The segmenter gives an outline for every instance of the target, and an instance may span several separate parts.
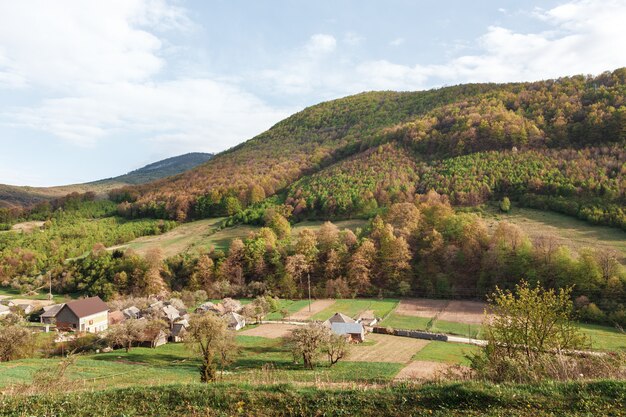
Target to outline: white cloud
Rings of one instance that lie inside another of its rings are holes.
[[[43,131],[76,145],[89,147],[111,136],[136,136],[173,149],[220,151],[257,134],[287,115],[289,111],[273,108],[232,82],[206,77],[162,76],[168,64],[162,34],[172,31],[186,31],[195,29],[185,11],[162,0],[54,1],[38,1],[0,2],[0,88],[21,89],[38,96],[38,101],[26,107],[0,108],[0,123]],[[305,48],[308,55],[315,56],[331,53],[337,43],[331,35],[315,35]]]
[[[401,37],[397,37],[399,38],[394,39],[388,43],[390,44],[388,45],[396,47],[402,45],[405,41],[405,39]]]
[[[316,56],[333,52],[335,50],[337,43],[336,39],[332,35],[324,34],[314,34],[310,39],[305,48],[309,54],[315,57]]]
[[[456,48],[455,54],[443,64],[422,64],[408,65],[395,63],[385,59],[356,61],[349,58],[311,61],[310,57],[292,57],[288,64],[265,72],[271,74],[272,90],[287,94],[304,94],[317,93],[317,97],[336,97],[365,90],[384,89],[416,90],[436,86],[469,82],[496,82],[536,80],[576,74],[594,74],[626,65],[626,3],[622,0],[576,0],[548,10],[534,10],[532,16],[546,26],[544,30],[533,33],[524,33],[500,26],[489,26],[483,35],[474,41],[480,52],[469,55],[459,55],[464,48]],[[401,45],[403,38],[390,41],[390,45]]]

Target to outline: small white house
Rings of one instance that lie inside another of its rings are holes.
[[[0,317],[3,317],[10,314],[11,312],[9,307],[4,305],[1,305],[0,303]]]
[[[246,323],[245,319],[243,316],[239,314],[234,312],[230,312],[221,317],[226,320],[229,329],[237,331],[244,327],[245,327]]]

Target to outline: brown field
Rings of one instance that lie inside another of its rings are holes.
[[[394,379],[397,381],[416,380],[424,380],[435,379],[439,375],[446,371],[451,365],[442,362],[422,361],[413,361],[406,366],[398,373]]]
[[[359,345],[355,345],[350,352],[346,360],[360,362],[380,362],[403,363],[408,363],[416,353],[429,343],[425,340],[371,333],[366,335],[366,344]],[[368,342],[376,342],[373,344],[368,344]]]
[[[273,339],[284,337],[288,335],[290,331],[297,327],[297,325],[281,324],[262,324],[257,327],[244,330],[237,334],[248,336],[255,336]]]
[[[438,320],[468,324],[482,324],[484,317],[484,311],[486,304],[482,302],[470,301],[457,301],[422,299],[402,299],[395,312],[400,315],[428,318],[437,317]]]
[[[420,299],[402,299],[395,311],[397,314],[417,317],[432,318],[444,310],[450,301],[444,300]]]
[[[448,305],[442,313],[438,317],[439,320],[470,324],[482,324],[484,317],[484,311],[486,307],[486,303],[473,301],[450,301]]]
[[[333,305],[337,301],[330,299],[314,300],[311,305],[311,311],[309,311],[308,305],[295,313],[291,314],[289,318],[294,321],[301,320],[305,320]]]

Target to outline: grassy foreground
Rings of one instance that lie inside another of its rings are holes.
[[[430,384],[419,386],[396,386],[378,389],[331,389],[299,388],[288,385],[258,386],[222,384],[171,385],[151,387],[141,387],[69,394],[54,394],[26,397],[0,397],[0,414],[6,416],[44,415],[65,416],[171,416],[237,416],[241,415],[268,416],[409,416],[626,416],[626,382],[600,381],[584,383],[546,383],[535,385],[500,385],[473,383]]]

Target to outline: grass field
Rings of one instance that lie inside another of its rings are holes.
[[[18,291],[12,288],[6,287],[0,287],[0,299],[5,298],[15,299],[32,300],[38,300],[43,301],[48,300],[48,294],[46,290],[42,289],[35,295],[28,295],[22,294]],[[79,294],[71,294],[61,295],[53,294],[53,301],[56,303],[61,303],[66,302],[70,299],[77,298]]]
[[[266,320],[279,320],[283,318],[281,314],[280,315],[280,310],[284,309],[288,311],[290,315],[299,311],[307,307],[308,305],[308,300],[285,300],[281,299],[279,302],[278,312],[270,313],[266,318]]]
[[[522,417],[567,416],[573,417],[606,416],[624,417],[626,405],[626,383],[622,381],[593,381],[595,382],[518,384],[493,384],[481,382],[448,382],[418,385],[402,384],[375,389],[365,389],[353,386],[312,388],[282,384],[263,386],[223,383],[182,385],[178,384],[155,387],[141,387],[101,391],[30,396],[0,396],[0,411],[7,416],[152,416],[156,417],[175,416],[346,416],[355,415],[367,417],[392,416],[404,416],[459,417],[463,416]]]
[[[380,325],[394,328],[407,329],[425,330],[475,338],[482,338],[482,326],[478,325],[470,325],[463,323],[458,323],[439,320],[434,320],[431,318],[418,317],[402,315],[392,312]],[[579,324],[583,333],[590,337],[593,349],[602,350],[626,350],[626,334],[621,333],[616,329],[606,326],[583,324]]]
[[[127,354],[123,349],[105,353],[80,356],[70,369],[68,377],[74,381],[68,389],[97,389],[170,383],[192,383],[199,379],[198,367],[199,363],[198,357],[184,344],[166,344],[155,349],[145,348],[133,348]],[[301,364],[294,364],[292,353],[283,345],[282,339],[269,339],[260,337],[237,335],[239,352],[234,363],[228,366],[222,379],[226,381],[268,382],[353,382],[366,383],[391,381],[403,365],[399,363],[383,362],[360,362],[342,361],[330,368],[324,358],[320,358],[319,364],[313,371],[305,370]],[[30,383],[37,370],[44,368],[52,369],[58,363],[58,359],[25,359],[0,364],[0,388],[17,383]],[[356,346],[355,351],[362,349],[368,346]]]
[[[225,218],[214,218],[185,223],[162,235],[142,237],[122,245],[116,246],[108,249],[120,249],[131,248],[142,255],[153,248],[161,248],[166,257],[186,252],[194,252],[200,250],[209,250],[213,248],[227,251],[232,240],[236,238],[245,239],[253,232],[258,230],[260,226],[240,225],[217,230],[217,226]],[[292,228],[292,233],[295,237],[302,229],[307,228],[318,231],[324,221],[308,221],[296,224]],[[346,220],[334,222],[341,229],[348,229],[355,230],[366,225],[368,221],[358,220]]]
[[[491,228],[495,228],[497,221],[506,221],[518,225],[532,239],[544,236],[554,238],[558,244],[569,247],[575,255],[582,248],[602,248],[616,251],[620,256],[622,263],[626,265],[626,232],[615,228],[593,225],[587,222],[568,216],[553,212],[525,208],[513,207],[509,213],[501,213],[494,208],[488,207],[485,212],[485,218]]]
[[[469,361],[466,356],[472,353],[477,352],[480,348],[474,345],[455,343],[432,341],[414,355],[412,359],[414,360],[440,362],[451,364],[469,365]]]
[[[376,317],[383,317],[390,313],[397,305],[399,301],[398,299],[384,299],[380,300],[376,299],[338,299],[333,305],[312,316],[312,320],[326,320],[331,317],[334,313],[339,312],[356,319],[360,313],[372,310]]]

